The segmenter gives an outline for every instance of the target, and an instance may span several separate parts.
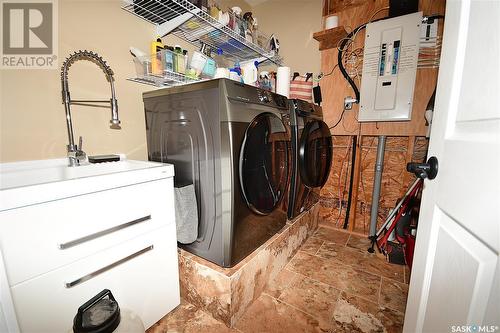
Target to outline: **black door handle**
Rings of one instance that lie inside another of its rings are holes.
[[[427,178],[431,180],[437,176],[438,170],[438,162],[437,157],[433,156],[428,159],[427,163],[416,163],[412,162],[407,164],[407,171],[415,174],[419,178],[423,179]]]

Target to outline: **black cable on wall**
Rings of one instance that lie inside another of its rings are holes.
[[[351,167],[350,176],[350,180],[348,196],[348,202],[347,204],[345,218],[343,226],[344,229],[347,229],[350,211],[352,200],[353,182],[354,176],[354,170],[356,158],[357,142],[357,136],[355,135],[353,136],[352,149]]]
[[[353,90],[355,95],[356,103],[359,103],[360,97],[360,93],[358,88],[353,80],[348,74],[344,66],[342,61],[344,49],[346,45],[349,41],[353,42],[351,39],[358,31],[365,28],[366,27],[366,23],[359,26],[349,33],[346,38],[344,38],[340,44],[338,54],[338,65],[339,69],[344,77],[348,82],[351,86]]]

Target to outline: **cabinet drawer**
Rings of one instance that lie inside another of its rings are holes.
[[[180,303],[180,299],[175,225],[168,225],[148,234],[140,236],[115,247],[17,285],[12,288],[12,295],[18,322],[21,332],[67,332],[72,326],[72,321],[77,311],[78,307],[105,288],[110,289],[122,309],[129,309],[140,316],[146,328],[152,325]],[[83,278],[82,281],[71,286],[72,282],[78,281]]]
[[[3,253],[8,279],[11,286],[93,254],[149,231],[170,223],[175,224],[173,197],[173,177],[160,180],[123,187],[12,210],[0,213],[0,245]]]

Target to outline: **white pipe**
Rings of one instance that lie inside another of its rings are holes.
[[[370,221],[369,237],[375,237],[376,232],[378,212],[380,195],[382,176],[384,159],[385,146],[386,140],[386,136],[379,136],[378,139],[377,152],[377,156],[375,166],[374,182],[373,184],[372,199]]]

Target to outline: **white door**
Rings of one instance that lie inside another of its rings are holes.
[[[422,199],[417,240],[404,327],[404,332],[499,332],[500,320],[499,300],[500,296],[499,264],[500,214],[500,156],[500,64],[500,0],[447,0],[444,35],[433,124],[428,156],[437,156],[439,163],[439,171],[435,180],[426,180]]]

